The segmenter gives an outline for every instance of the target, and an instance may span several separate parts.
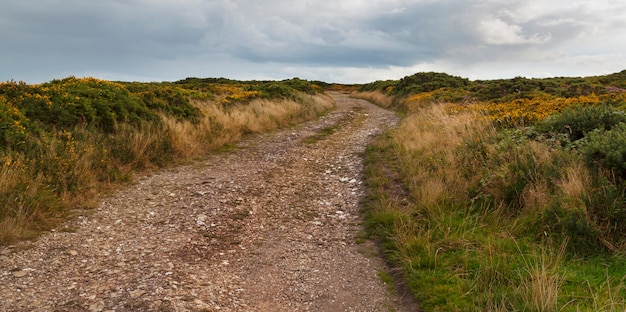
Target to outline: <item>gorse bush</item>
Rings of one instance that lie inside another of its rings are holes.
[[[303,92],[307,94],[316,94],[322,92],[322,88],[315,83],[308,82],[299,78],[292,78],[294,79],[289,79],[281,81],[280,80],[280,84],[287,86],[292,89],[298,91]]]
[[[253,96],[271,99],[284,98],[294,98],[294,90],[313,92],[315,92],[313,88],[308,89],[300,86],[298,82],[289,81],[288,83],[277,83],[279,82],[266,83],[250,86],[247,89],[247,91],[252,92],[252,97]]]
[[[413,75],[402,78],[395,86],[392,92],[393,94],[403,96],[423,92],[428,92],[443,88],[462,88],[469,84],[469,79],[449,75],[444,73],[426,72],[428,73],[417,73]]]
[[[588,133],[581,149],[581,153],[588,164],[592,167],[598,168],[599,167],[610,170],[622,182],[626,181],[626,123],[620,122],[608,126],[604,123],[599,127]],[[621,119],[625,118],[623,114],[616,114]],[[610,118],[611,122],[618,118]]]
[[[581,139],[589,132],[595,130],[609,130],[618,124],[626,121],[626,116],[623,111],[617,110],[612,106],[605,104],[599,104],[601,105],[583,106],[576,105],[563,110],[559,113],[551,116],[538,125],[538,131],[546,133],[558,133],[568,135],[571,141],[576,141]]]
[[[538,97],[565,100],[572,98],[601,97],[611,102],[623,102],[626,86],[625,80],[626,70],[622,72],[606,76],[579,78],[570,78],[566,77],[537,79],[533,78],[516,77],[512,79],[484,80],[471,81],[467,79],[442,73],[426,72],[417,73],[398,80],[375,81],[361,86],[358,91],[379,91],[392,94],[399,97],[405,97],[415,95],[422,92],[428,92],[443,88],[447,88],[451,90],[466,92],[471,95],[471,100],[478,102],[505,103],[522,99],[531,100]]]
[[[390,80],[387,80],[383,81],[376,81],[374,82],[361,85],[358,89],[359,92],[377,91],[381,91],[385,93],[389,93],[394,90],[397,85],[400,81]]]
[[[201,115],[200,111],[192,105],[189,98],[193,93],[186,92],[178,87],[162,86],[147,84],[141,84],[141,86],[133,88],[136,95],[139,99],[141,103],[150,109],[162,113],[173,116],[180,119],[184,119],[197,120]]]
[[[156,115],[134,98],[124,86],[116,83],[90,78],[71,78],[61,79],[39,85],[28,85],[24,83],[9,82],[0,84],[0,94],[8,103],[17,108],[30,120],[46,130],[61,129],[69,129],[79,125],[93,127],[106,132],[113,132],[119,123],[131,123],[136,124],[148,120],[156,120]]]
[[[21,111],[12,105],[6,103],[4,99],[0,96],[0,149],[5,150],[9,147],[21,148],[25,145],[28,133],[27,132],[27,127],[29,127],[29,120],[25,117]]]

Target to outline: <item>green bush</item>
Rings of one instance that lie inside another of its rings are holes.
[[[596,106],[574,106],[563,111],[548,118],[537,126],[537,130],[544,133],[563,134],[568,135],[571,141],[576,141],[581,139],[589,132],[598,129],[608,130],[620,123],[626,121],[626,116],[623,111],[617,110],[609,105],[603,104]]]
[[[177,87],[171,87],[167,86],[161,87],[152,87],[146,86],[145,89],[136,93],[143,104],[150,109],[171,115],[178,118],[196,121],[201,116],[201,112],[194,106],[190,103],[188,95],[181,89]]]
[[[392,93],[396,95],[403,96],[425,92],[433,91],[439,89],[448,87],[451,88],[462,88],[468,85],[469,81],[468,79],[450,75],[443,73],[427,72],[423,72],[408,76],[401,79],[393,90]]]
[[[27,136],[27,126],[29,125],[29,121],[18,109],[11,105],[6,103],[2,97],[0,97],[0,150],[6,150],[8,146],[19,147],[25,144]]]
[[[609,178],[602,176],[598,176],[594,182],[593,190],[592,188],[584,199],[587,212],[589,216],[599,228],[601,234],[605,241],[617,246],[624,244],[626,231],[625,223],[626,225],[626,196],[624,193],[624,183],[619,184]]]
[[[265,84],[253,85],[247,88],[247,91],[257,91],[261,93],[264,98],[276,99],[283,98],[294,98],[295,94],[294,93],[295,90],[288,86],[282,83],[263,83]]]
[[[296,77],[291,79],[281,81],[281,83],[295,90],[309,94],[314,94],[322,92],[322,89],[307,81]]]
[[[362,92],[373,91],[378,91],[385,92],[388,90],[393,90],[399,82],[400,81],[394,80],[386,80],[384,81],[376,81],[371,83],[365,84],[359,87],[358,91]]]
[[[599,167],[610,170],[616,176],[622,180],[626,180],[626,123],[623,122],[613,126],[609,131],[603,128],[590,132],[585,139],[581,151],[586,163],[592,167]]]
[[[28,85],[24,83],[7,82],[0,85],[0,95],[9,100],[28,118],[39,126],[48,131],[64,129],[71,129],[78,125],[93,127],[110,133],[115,131],[119,123],[125,122],[137,124],[144,120],[156,120],[156,115],[149,111],[147,107],[134,98],[126,88],[120,84],[93,78],[80,78],[70,77],[60,80],[56,80],[39,85]]]
[[[543,239],[549,239],[558,246],[567,241],[567,250],[573,254],[585,255],[594,254],[606,251],[600,243],[598,238],[601,234],[593,221],[586,216],[583,210],[577,209],[566,209],[557,202],[554,202],[541,213],[541,217],[537,220],[541,223],[540,229],[542,230],[540,236]]]

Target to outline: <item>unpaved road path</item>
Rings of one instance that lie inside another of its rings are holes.
[[[241,142],[233,151],[208,156],[206,160],[139,179],[137,183],[104,198],[98,208],[72,220],[32,242],[25,242],[0,250],[0,311],[381,311],[408,310],[377,276],[385,268],[371,242],[357,243],[361,220],[358,204],[364,193],[361,177],[362,161],[360,156],[370,139],[398,121],[393,113],[341,94],[334,94],[338,108],[320,119],[289,129],[253,137]]]

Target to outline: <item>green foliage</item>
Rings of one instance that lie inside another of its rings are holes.
[[[307,81],[296,78],[273,82],[266,82],[249,85],[246,89],[248,91],[259,92],[262,98],[275,99],[288,99],[297,100],[297,92],[302,92],[308,94],[314,94],[322,92],[321,88]]]
[[[585,256],[604,253],[606,250],[600,242],[599,238],[601,235],[595,223],[580,209],[567,209],[555,201],[545,208],[540,217],[537,219],[539,232],[538,237],[543,240],[550,240],[559,244],[567,241],[567,249],[571,254]]]
[[[450,75],[443,73],[427,72],[425,73],[417,73],[413,75],[402,78],[395,87],[392,92],[392,94],[402,96],[424,92],[428,92],[443,88],[462,88],[468,85],[469,81],[468,79]]]
[[[457,92],[454,102],[481,101],[500,102],[507,102],[519,99],[531,99],[539,97],[549,97],[572,98],[583,96],[615,94],[616,95],[626,93],[626,70],[619,73],[603,76],[581,78],[577,77],[535,78],[516,77],[511,79],[483,80],[470,81],[467,79],[442,73],[422,72],[396,80],[377,81],[361,85],[358,91],[374,91],[389,92],[394,95],[401,97],[409,96],[424,92],[428,92],[443,88],[447,88],[451,92]],[[463,93],[463,98],[457,95]]]
[[[388,92],[393,90],[399,82],[400,81],[390,80],[387,80],[383,81],[377,81],[366,84],[361,85],[358,90],[358,91],[362,92],[371,91],[375,91]]]
[[[594,181],[593,188],[589,190],[587,195],[584,199],[584,203],[588,214],[587,218],[588,222],[592,222],[596,230],[596,240],[604,243],[603,247],[606,251],[611,252],[617,251],[615,247],[625,243],[626,228],[622,225],[626,223],[626,201],[625,186],[624,182],[618,183],[604,176],[597,176]]]
[[[592,166],[599,166],[603,168],[611,170],[614,174],[622,180],[626,180],[626,123],[622,122],[611,127],[603,127],[589,133],[586,138],[581,151],[588,164]]]
[[[480,209],[502,207],[512,215],[518,215],[531,204],[527,202],[526,196],[529,188],[537,184],[547,182],[546,191],[555,194],[554,184],[561,179],[563,175],[562,168],[570,163],[575,159],[567,152],[553,152],[548,159],[543,154],[545,150],[538,148],[533,148],[531,138],[535,134],[529,129],[522,130],[504,130],[500,132],[493,142],[467,142],[459,148],[456,154],[459,158],[462,167],[461,172],[466,179],[475,181],[468,189],[468,194],[471,199],[471,204]]]
[[[248,91],[255,91],[260,93],[263,98],[275,99],[286,98],[292,98],[295,96],[294,91],[291,87],[282,83],[263,83],[265,84],[253,85],[247,88]]]
[[[21,148],[26,144],[26,140],[28,135],[27,131],[27,127],[29,127],[30,122],[22,113],[18,108],[6,103],[4,99],[0,96],[0,150],[6,150],[8,147]]]
[[[550,117],[539,124],[537,128],[540,132],[547,133],[565,134],[569,137],[571,141],[576,141],[581,139],[589,132],[595,130],[608,130],[620,123],[626,121],[626,116],[623,111],[617,110],[610,105],[603,104],[595,106],[581,106],[577,105],[566,109],[561,112]]]
[[[225,78],[201,78],[191,77],[172,83],[175,85],[181,86],[186,89],[201,90],[206,89],[207,85],[214,84],[240,84],[240,81],[233,80]]]
[[[600,77],[531,79],[521,77],[488,81],[456,81],[444,75],[421,73],[396,81],[371,83],[362,87],[361,91],[390,89],[393,100],[406,104],[408,116],[398,128],[392,131],[387,143],[367,150],[373,156],[382,156],[366,163],[371,198],[366,203],[366,223],[372,236],[379,238],[387,258],[404,274],[407,283],[426,311],[541,311],[624,310],[626,290],[623,269],[626,237],[626,118],[623,110],[626,106],[626,71]],[[525,122],[511,122],[504,126],[490,124],[508,117]],[[445,114],[434,114],[430,107],[447,110]],[[464,117],[474,121],[460,124]]]
[[[119,84],[92,78],[78,78],[71,77],[60,80],[56,80],[39,85],[29,85],[22,83],[9,82],[0,84],[0,95],[17,108],[29,119],[48,131],[55,129],[69,129],[79,125],[97,128],[106,132],[113,132],[119,123],[130,123],[137,124],[143,120],[156,120],[154,114],[136,100],[125,87]]]
[[[314,94],[321,93],[322,91],[321,87],[313,83],[296,77],[296,78],[289,79],[281,81],[280,83],[285,85],[294,90],[302,92],[309,94]]]
[[[582,96],[607,93],[607,89],[606,85],[601,84],[594,79],[590,78],[585,79],[581,78],[548,78],[540,79],[532,78],[516,77],[512,79],[504,79],[483,81],[479,80],[473,82],[468,85],[469,90],[473,93],[478,100],[487,101],[497,100],[502,102],[525,98],[532,98],[533,94],[542,93],[552,96],[568,98]]]
[[[190,103],[190,96],[198,96],[191,92],[187,92],[180,87],[160,84],[136,83],[126,84],[138,98],[143,105],[152,110],[169,115],[173,116],[179,119],[197,120],[201,116],[201,112],[197,108]]]

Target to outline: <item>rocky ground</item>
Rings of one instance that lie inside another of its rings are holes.
[[[0,311],[406,311],[414,308],[389,291],[378,275],[385,267],[372,243],[358,238],[362,229],[359,203],[364,193],[361,176],[362,162],[360,155],[371,138],[397,123],[395,114],[365,102],[335,93],[338,108],[322,118],[294,128],[248,138],[231,151],[208,156],[205,160],[138,179],[137,183],[102,199],[98,208],[84,213],[34,241],[21,243],[0,250]]]

